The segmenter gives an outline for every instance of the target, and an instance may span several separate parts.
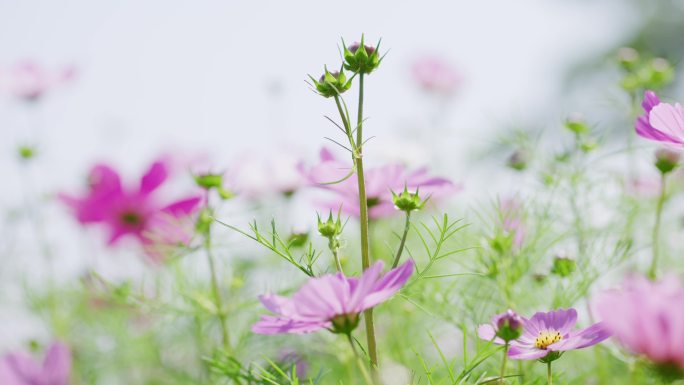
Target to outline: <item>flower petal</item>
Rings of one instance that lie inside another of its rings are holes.
[[[492,342],[495,344],[502,345],[506,343],[500,338],[496,336],[496,331],[491,324],[483,324],[478,327],[477,331],[479,338],[483,340]]]
[[[148,194],[152,192],[160,186],[166,179],[168,175],[168,171],[167,167],[165,163],[161,161],[157,161],[152,164],[149,169],[141,179],[140,190],[141,194]]]
[[[371,290],[371,292],[367,293],[361,302],[361,306],[364,310],[375,306],[380,303],[385,301],[391,297],[402,288],[413,273],[415,264],[411,258],[402,265],[392,270],[376,281]]]
[[[512,359],[521,360],[534,360],[542,358],[546,356],[550,352],[546,350],[531,348],[533,349],[525,349],[518,346],[511,346],[508,353],[508,357]]]
[[[608,338],[610,334],[606,329],[602,323],[598,323],[576,332],[571,333],[568,337],[556,343],[549,345],[547,349],[554,351],[564,351],[584,348],[595,345]]]
[[[46,354],[43,364],[43,376],[45,380],[45,383],[52,385],[67,385],[69,381],[71,370],[72,357],[69,347],[63,343],[59,342],[55,342],[50,347]]]
[[[268,316],[262,316],[260,320],[252,326],[252,332],[259,334],[266,334],[270,335],[275,334],[289,333],[294,334],[302,334],[314,332],[322,329],[331,327],[330,322],[323,321],[303,320],[294,320],[289,318],[285,318]]]

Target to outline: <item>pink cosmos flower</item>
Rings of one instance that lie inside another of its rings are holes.
[[[641,276],[631,276],[625,282],[622,289],[609,291],[601,294],[594,303],[598,313],[602,318],[606,328],[614,335],[619,342],[634,353],[645,356],[650,360],[658,364],[678,366],[684,374],[684,285],[675,276],[670,276],[658,282],[653,282]]]
[[[531,360],[542,359],[553,352],[562,352],[589,347],[599,343],[609,337],[610,334],[600,322],[584,329],[573,331],[577,318],[577,311],[571,308],[566,310],[561,309],[549,312],[538,312],[529,319],[523,318],[523,334],[517,339],[511,342],[508,356],[513,359]],[[494,327],[490,325],[483,325],[478,330],[479,337],[484,340],[491,341],[497,344],[504,344],[503,340],[497,337]]]
[[[390,216],[398,212],[393,203],[391,191],[402,192],[405,186],[413,193],[418,187],[420,196],[424,198],[430,196],[431,201],[444,197],[460,190],[460,186],[456,186],[450,181],[444,178],[429,176],[426,167],[410,172],[402,164],[393,164],[374,168],[365,169],[366,190],[369,212],[369,218],[374,219]],[[332,182],[338,181],[349,175],[352,166],[347,163],[339,160],[328,149],[324,148],[320,151],[320,163],[308,170],[300,166],[301,171],[307,178],[312,185],[337,193],[339,200],[322,203],[324,207],[335,211],[342,207],[342,211],[349,215],[359,217],[358,186],[357,179],[354,175],[338,183],[328,184]]]
[[[424,57],[415,62],[412,67],[413,78],[421,87],[427,91],[447,96],[453,94],[461,83],[461,76],[450,64],[443,59],[438,57]]]
[[[19,98],[28,101],[37,101],[51,89],[62,84],[69,82],[75,77],[75,67],[66,67],[57,71],[50,71],[33,61],[26,60],[4,71],[0,71],[0,88],[6,89],[10,93]]]
[[[654,91],[645,91],[644,98],[642,103],[645,113],[637,118],[635,127],[637,134],[647,139],[672,144],[679,146],[684,146],[684,108],[678,103],[673,105],[668,103],[662,103]]]
[[[244,154],[226,174],[226,179],[229,184],[229,188],[240,196],[252,199],[261,199],[280,194],[286,196],[291,195],[306,185],[307,181],[299,171],[300,159],[294,152],[278,152],[266,158],[258,157],[252,154]]]
[[[264,315],[252,328],[252,332],[260,334],[273,334],[288,333],[301,334],[326,329],[336,333],[349,333],[358,325],[360,313],[387,300],[400,290],[415,270],[413,260],[408,260],[404,264],[382,276],[380,275],[384,265],[382,261],[377,262],[366,270],[360,278],[346,277],[343,273],[331,274],[311,279],[290,298],[271,294],[260,296],[260,302],[276,316]]]
[[[38,362],[30,354],[23,352],[11,353],[5,356],[0,363],[0,383],[4,385],[68,385],[70,376],[72,356],[68,346],[60,342],[54,342],[48,349],[42,362]]]
[[[196,211],[201,200],[200,196],[192,196],[166,204],[161,204],[155,193],[168,177],[168,168],[165,162],[159,161],[153,163],[141,179],[138,186],[131,188],[123,186],[119,173],[110,166],[103,164],[98,164],[91,169],[89,176],[89,189],[85,195],[78,197],[60,193],[61,200],[71,208],[78,221],[84,225],[102,224],[109,228],[109,245],[115,245],[122,237],[129,236],[137,239],[152,260],[158,262],[164,258],[164,248],[188,244],[192,236],[191,216]]]
[[[505,199],[500,204],[500,211],[502,222],[502,228],[508,235],[512,237],[513,245],[518,248],[522,246],[524,242],[526,234],[526,229],[523,223],[523,210],[522,203],[518,198]]]

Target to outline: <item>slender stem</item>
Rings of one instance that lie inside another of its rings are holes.
[[[228,329],[227,327],[226,316],[223,309],[223,304],[216,271],[214,258],[212,250],[211,239],[209,234],[206,234],[204,244],[211,275],[211,283],[216,309],[221,329],[222,337],[222,342],[225,350],[230,351],[230,341]]]
[[[653,254],[651,264],[648,275],[651,279],[655,279],[657,275],[657,266],[659,254],[659,237],[662,213],[665,201],[666,201],[666,173],[661,173],[661,189],[659,198],[657,204],[655,222],[652,237],[652,250]]]
[[[373,384],[375,383],[372,378],[365,365],[362,358],[359,354],[357,350],[352,337],[350,333],[348,333],[347,338],[350,344],[352,350],[355,356],[355,360],[367,384]]]
[[[329,247],[333,255],[334,260],[336,265],[336,268],[338,272],[344,273],[342,267],[338,254],[338,247],[337,247],[332,243],[334,242],[338,242],[338,241],[331,238],[329,243]]]
[[[355,161],[358,184],[360,215],[361,247],[362,266],[364,270],[370,266],[368,210],[363,163],[363,134],[363,111],[364,89],[364,73],[359,73],[359,89],[358,110],[356,132],[356,146]],[[367,337],[368,351],[372,368],[377,367],[378,363],[375,333],[372,308],[364,311],[364,320]]]
[[[396,268],[398,266],[402,254],[410,227],[410,211],[406,211],[406,217],[404,230],[402,236],[399,247],[397,252],[393,263],[392,268]]]
[[[547,365],[547,371],[548,385],[552,385],[553,381],[552,374],[551,362],[548,362]]]
[[[509,343],[510,342],[506,341],[504,349],[503,354],[502,364],[500,373],[499,384],[504,384],[505,373],[506,369],[507,359],[509,347]]]

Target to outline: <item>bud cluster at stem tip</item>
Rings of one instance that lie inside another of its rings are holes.
[[[655,154],[655,165],[658,170],[663,174],[667,174],[671,172],[678,167],[681,159],[681,155],[679,152],[666,148],[662,148],[657,150]]]
[[[350,78],[348,81],[342,67],[339,71],[330,72],[325,66],[323,75],[317,80],[309,75],[314,87],[319,94],[327,98],[340,95],[346,91],[351,87],[352,81]]]
[[[194,176],[194,179],[197,186],[203,189],[208,191],[212,190],[216,190],[221,198],[221,199],[226,200],[231,198],[235,195],[231,191],[223,187],[223,176],[219,174],[209,173],[199,174]]]
[[[364,45],[364,36],[362,35],[360,42],[347,46],[344,41],[342,41],[344,49],[343,53],[344,61],[344,68],[357,74],[369,74],[375,70],[380,64],[383,59],[379,55],[380,40],[375,47]]]
[[[339,211],[336,219],[334,219],[331,211],[327,220],[322,222],[320,215],[318,215],[318,231],[323,237],[331,239],[336,238],[341,234],[343,227],[341,221]]]

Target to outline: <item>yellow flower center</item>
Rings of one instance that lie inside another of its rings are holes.
[[[555,331],[540,331],[539,334],[535,340],[535,345],[537,348],[546,350],[548,346],[552,344],[562,340],[563,338],[559,332]]]

